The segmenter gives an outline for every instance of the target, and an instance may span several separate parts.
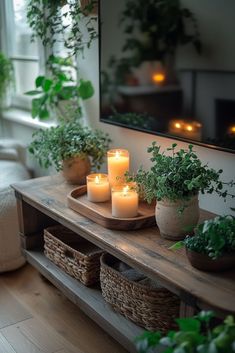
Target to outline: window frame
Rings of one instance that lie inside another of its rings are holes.
[[[38,75],[45,73],[45,65],[47,54],[45,49],[42,44],[39,40],[37,41],[38,51],[38,57],[34,56],[12,55],[10,48],[11,47],[10,43],[11,41],[12,25],[14,16],[13,7],[13,0],[2,0],[0,3],[0,26],[1,30],[0,47],[3,52],[14,62],[22,62],[26,63],[29,62],[33,63],[38,62]],[[32,97],[21,94],[15,92],[11,92],[9,99],[10,103],[9,104],[10,107],[15,108],[26,110],[31,110]]]

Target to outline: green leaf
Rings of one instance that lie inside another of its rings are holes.
[[[92,84],[91,81],[88,81],[80,80],[80,84],[78,88],[79,96],[84,100],[89,98],[93,96],[94,92],[94,89]]]
[[[31,95],[29,96],[37,95],[42,93],[42,91],[38,90],[33,90],[25,92],[26,95]]]
[[[182,241],[180,241],[174,244],[167,249],[171,250],[176,250],[180,249],[184,247],[184,242]]]
[[[45,76],[38,76],[35,81],[35,85],[38,89],[38,87],[42,87],[43,82],[45,78]]]
[[[181,331],[185,331],[186,332],[190,331],[199,332],[200,330],[201,324],[199,320],[192,318],[178,318],[180,319],[176,319],[176,321],[178,324]]]
[[[40,110],[39,114],[39,118],[43,120],[48,118],[49,116],[49,111],[46,109],[42,109],[44,110]]]
[[[44,92],[48,92],[49,91],[51,87],[53,82],[51,82],[53,81],[49,79],[45,79],[43,82],[42,87],[44,91]]]
[[[32,101],[32,111],[31,109],[32,117],[35,118],[39,115],[39,113],[41,105],[41,98],[34,98]]]

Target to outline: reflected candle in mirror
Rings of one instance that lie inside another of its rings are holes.
[[[108,179],[108,176],[105,174],[91,174],[87,176],[87,196],[89,201],[94,202],[104,202],[109,200],[110,198],[110,187]]]
[[[109,180],[111,187],[115,185],[119,185],[123,183],[124,181],[124,175],[128,170],[129,172],[129,153],[127,150],[119,149],[114,149],[107,152],[108,159],[108,174]]]
[[[117,185],[119,186],[114,186],[112,189],[112,216],[118,218],[133,218],[137,216],[138,214],[138,194],[135,190],[129,189],[131,188],[127,185]]]

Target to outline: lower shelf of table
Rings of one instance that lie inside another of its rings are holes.
[[[79,282],[68,275],[59,268],[48,259],[45,256],[42,251],[31,250],[31,251],[24,250],[25,257],[29,263],[33,266],[69,298],[73,302],[77,305],[93,320],[114,338],[130,352],[136,352],[135,346],[133,342],[135,337],[143,333],[143,329],[137,326],[117,313],[115,313],[112,309],[104,300],[99,289],[91,288],[86,287]]]

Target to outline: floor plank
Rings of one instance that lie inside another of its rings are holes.
[[[48,325],[41,322],[37,318],[32,318],[10,326],[3,328],[1,331],[2,334],[14,349],[18,353],[24,353],[28,352],[37,353],[53,353],[59,351],[63,349],[68,351],[72,353],[83,353],[76,349],[66,340]]]
[[[0,353],[16,353],[16,352],[9,343],[4,336],[0,333]]]
[[[32,316],[28,310],[14,297],[4,285],[4,284],[0,283],[0,329],[2,328],[21,321],[31,318]]]
[[[88,353],[128,353],[125,349],[105,332],[82,312],[79,308],[68,300],[65,296],[46,280],[41,277],[37,271],[28,264],[20,270],[0,276],[0,287],[2,282],[14,297],[24,305],[30,312],[33,316],[39,319],[46,324],[49,324],[55,331],[69,342],[76,347],[77,352]],[[71,351],[62,349],[55,353],[69,353]],[[27,351],[23,353],[33,353]]]

